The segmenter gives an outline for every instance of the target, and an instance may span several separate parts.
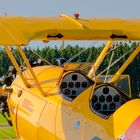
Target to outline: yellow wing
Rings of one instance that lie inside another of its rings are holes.
[[[28,17],[6,16],[1,16],[0,19],[0,44],[3,45],[27,45],[30,40],[40,40],[44,41],[51,40],[58,40],[56,39],[65,40],[107,40],[111,39],[116,40],[124,39],[131,40],[140,40],[140,19],[90,19],[92,18],[86,19],[80,18],[76,19],[65,15],[62,15],[58,17]]]

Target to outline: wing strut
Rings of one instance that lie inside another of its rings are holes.
[[[29,87],[29,84],[25,77],[24,77],[22,72],[20,68],[12,54],[11,51],[10,51],[8,46],[5,46],[6,53],[7,53],[14,66],[21,78],[23,82],[26,87]]]
[[[114,41],[109,40],[111,41],[108,41],[106,45],[103,49],[101,53],[96,61],[93,65],[91,69],[88,74],[88,76],[89,78],[93,78],[94,74],[97,70],[104,59],[106,55],[106,54],[113,42]]]
[[[121,67],[116,73],[111,80],[112,81],[108,81],[111,83],[117,80],[118,80],[118,79],[123,72],[133,60],[138,54],[140,51],[140,44],[129,57]]]
[[[39,82],[33,70],[32,69],[32,68],[29,62],[26,57],[25,53],[23,51],[20,46],[17,46],[17,48],[25,63],[29,71],[33,78],[38,89],[41,93],[43,95],[45,95],[43,90],[40,84],[39,83]]]

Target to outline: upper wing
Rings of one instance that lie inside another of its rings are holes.
[[[27,17],[5,16],[1,16],[0,19],[0,45],[27,45],[30,40],[40,40],[44,41],[49,40],[54,40],[58,39],[65,40],[107,40],[112,39],[116,40],[120,39],[135,40],[140,40],[140,19],[80,19],[82,18],[77,19],[64,15],[62,15],[58,17]]]

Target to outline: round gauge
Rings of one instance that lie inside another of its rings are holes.
[[[74,83],[73,82],[69,82],[68,85],[69,88],[73,88],[74,87]]]

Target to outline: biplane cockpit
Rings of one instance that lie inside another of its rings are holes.
[[[106,83],[105,85],[103,81],[105,80],[106,76],[103,76],[103,75],[97,79],[101,82],[102,80],[102,84],[97,85],[97,86],[94,91],[94,93],[90,102],[91,107],[92,111],[98,114],[103,117],[107,117],[117,110],[122,105],[126,102],[130,100],[131,98],[131,93],[130,80],[128,75],[121,75],[118,80],[115,83],[111,84]],[[108,81],[111,77],[112,79],[112,76],[108,76]]]
[[[115,83],[111,84],[109,84],[109,82],[113,77],[113,75],[100,75],[99,77],[98,75],[96,82],[96,86],[94,90],[92,91],[91,92],[92,97],[90,100],[89,104],[92,111],[102,117],[107,118],[114,112],[123,104],[131,99],[131,91],[130,80],[129,75],[121,75]],[[64,66],[63,66],[65,70],[66,71],[62,77],[60,87],[60,93],[63,98],[71,102],[80,95],[84,91],[91,86],[93,86],[95,82],[86,76],[88,74],[87,68],[88,70],[91,68],[91,64],[86,64],[70,63],[68,64],[64,64]]]

